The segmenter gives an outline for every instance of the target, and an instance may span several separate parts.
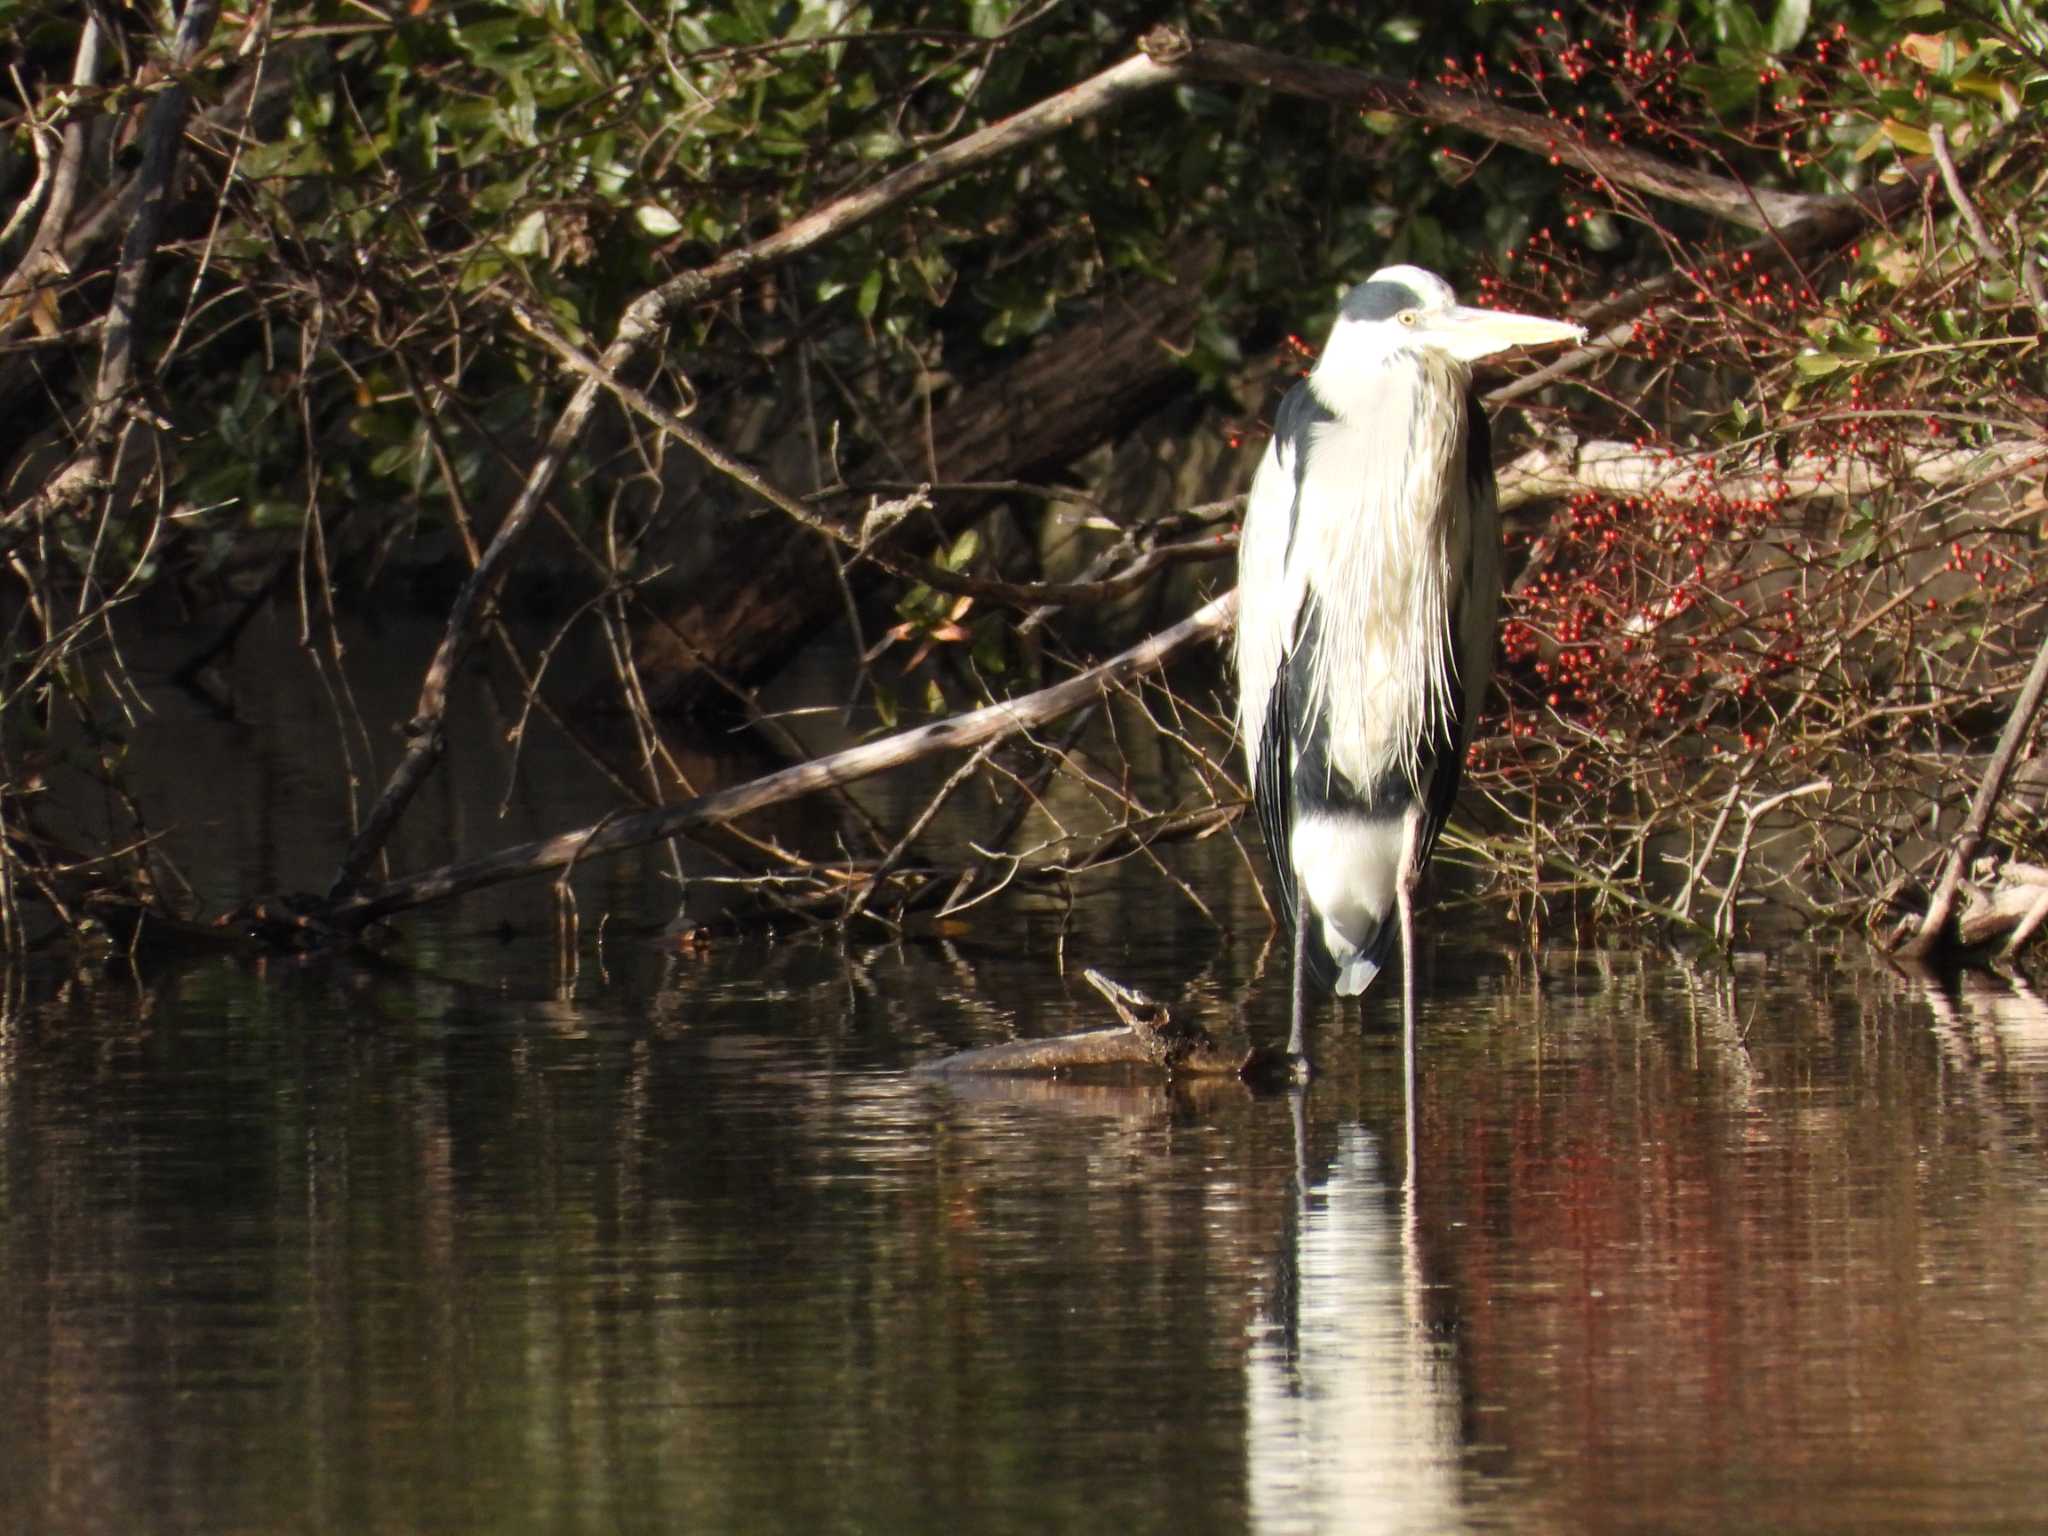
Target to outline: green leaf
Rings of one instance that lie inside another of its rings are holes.
[[[1766,33],[1751,0],[1720,0],[1715,9],[1715,17],[1722,39],[1742,52],[1755,53],[1766,48]]]
[[[1778,0],[1766,36],[1766,47],[1771,53],[1782,54],[1792,51],[1803,38],[1809,25],[1811,5],[1809,0]]]
[[[681,221],[673,214],[659,205],[649,203],[639,205],[634,211],[634,221],[642,232],[656,239],[666,239],[679,233],[683,227]]]
[[[1887,117],[1882,124],[1882,132],[1892,145],[1911,154],[1918,155],[1931,154],[1933,147],[1931,138],[1926,131],[1893,117]]]
[[[939,563],[949,571],[960,572],[972,561],[979,548],[980,538],[977,530],[970,528],[961,533],[947,552],[940,557]]]
[[[1837,569],[1845,569],[1866,560],[1874,551],[1877,545],[1877,535],[1874,530],[1862,533],[1839,553],[1835,562]]]
[[[1704,99],[1713,110],[1723,115],[1735,114],[1746,110],[1755,97],[1758,85],[1755,70],[1699,64],[1685,66],[1680,73],[1681,82]]]
[[[547,248],[547,223],[545,210],[536,209],[523,216],[503,242],[505,250],[513,255],[545,255]]]
[[[878,263],[869,270],[862,282],[856,298],[856,310],[862,319],[872,319],[878,306],[883,280],[883,269]]]
[[[971,653],[977,668],[991,676],[1002,676],[1009,666],[1008,639],[1010,632],[1010,622],[1004,615],[990,614],[974,626]]]

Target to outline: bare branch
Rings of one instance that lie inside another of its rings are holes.
[[[1235,590],[1214,599],[1179,623],[1091,669],[1052,687],[797,765],[753,781],[647,813],[609,819],[592,827],[515,847],[476,860],[393,881],[338,902],[331,915],[340,926],[357,927],[395,911],[563,867],[571,862],[668,838],[695,828],[723,823],[756,810],[870,776],[939,751],[972,748],[1055,719],[1158,667],[1192,643],[1225,634],[1235,617]]]
[[[1731,499],[1797,500],[1818,497],[1852,498],[1907,479],[1934,489],[1984,483],[2048,466],[2048,438],[2011,438],[1978,447],[1930,445],[1912,455],[1879,457],[1843,454],[1790,466],[1733,473],[1709,455],[1690,455],[1609,440],[1581,442],[1565,437],[1546,440],[1529,448],[1498,470],[1500,504],[1503,510],[1586,492],[1618,497],[1683,496],[1708,485]]]
[[[1870,210],[1862,200],[1755,188],[1567,129],[1551,119],[1502,106],[1475,93],[1384,77],[1229,42],[1195,38],[1164,26],[1147,35],[1140,44],[1152,58],[1194,77],[1260,86],[1339,105],[1394,113],[1461,131],[1573,165],[1606,182],[1636,189],[1753,229],[1782,230],[1802,225],[1847,229],[1868,219]]]
[[[124,245],[108,310],[95,403],[95,432],[108,431],[112,413],[133,384],[137,321],[147,269],[160,238],[180,145],[191,106],[191,92],[179,76],[192,64],[211,36],[218,14],[218,0],[187,0],[170,52],[171,79],[152,104],[143,128],[143,152],[139,197]]]
[[[1904,958],[1927,959],[1944,943],[1961,882],[1988,829],[2010,773],[2029,737],[2048,687],[2048,640],[2043,641],[1977,790],[1966,819],[1950,851],[1942,879],[1919,926],[1896,949]]]
[[[329,895],[343,897],[358,887],[445,747],[444,721],[448,683],[475,642],[481,612],[501,581],[509,559],[586,426],[602,391],[663,334],[668,318],[679,308],[736,287],[748,277],[859,227],[886,211],[962,174],[1120,105],[1129,98],[1178,77],[1141,54],[1098,74],[795,221],[776,235],[650,289],[628,306],[612,341],[561,413],[507,515],[456,599],[435,657],[429,665],[408,732],[408,747],[343,860]]]
[[[70,104],[48,185],[48,199],[34,237],[14,272],[0,284],[0,338],[34,313],[34,289],[66,270],[61,252],[85,157],[85,117],[74,102]],[[96,15],[88,15],[82,26],[71,79],[74,89],[89,88],[97,80],[103,33]]]
[[[1991,264],[2002,267],[2008,264],[2009,257],[1995,242],[1978,208],[1963,184],[1950,150],[1945,129],[1939,121],[1930,121],[1928,133],[1933,155],[1948,193],[1982,257]],[[2043,293],[2038,269],[2031,264],[2031,255],[2022,248],[2019,253],[2022,275],[2031,302],[2044,323],[2048,323],[2048,294]]]

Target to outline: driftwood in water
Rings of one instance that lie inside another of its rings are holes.
[[[1083,975],[1124,1021],[1122,1025],[1046,1039],[1018,1041],[960,1052],[928,1065],[923,1071],[941,1075],[1051,1075],[1069,1071],[1110,1067],[1139,1067],[1180,1074],[1263,1080],[1285,1068],[1277,1053],[1263,1048],[1226,1045],[1197,1023],[1174,1018],[1170,1008],[1144,993],[1088,969]]]
[[[2048,919],[2048,867],[2011,860],[1993,872],[1980,872],[1977,880],[1961,882],[1961,909],[1955,919],[1955,940],[1964,950],[1977,950],[1997,942],[2006,956],[2015,953]]]
[[[2007,783],[2033,733],[2034,723],[2048,694],[2048,639],[2043,640],[1978,788],[1965,821],[1948,856],[1940,883],[1918,925],[1904,925],[1894,941],[1895,952],[1905,959],[1926,960],[1948,944],[1952,917],[1963,888],[1965,872],[1973,868],[1978,848],[1989,829]],[[2007,944],[2015,949],[2040,921],[2037,916],[2030,921],[2015,920],[2022,928]],[[1959,927],[1955,940],[1966,948],[1973,942]]]

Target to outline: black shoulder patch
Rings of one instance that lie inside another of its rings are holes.
[[[1299,483],[1302,453],[1308,432],[1314,427],[1336,420],[1333,412],[1326,408],[1304,380],[1295,384],[1284,397],[1276,413],[1274,423],[1274,439],[1287,445],[1296,455],[1296,476]]]
[[[1288,514],[1287,548],[1290,555],[1299,505],[1299,495],[1306,471],[1309,437],[1314,427],[1335,420],[1334,414],[1324,406],[1304,380],[1294,385],[1282,400],[1274,420],[1274,444],[1284,446],[1292,457],[1293,495]]]
[[[1260,727],[1254,807],[1268,848],[1279,897],[1279,909],[1291,932],[1296,922],[1296,896],[1291,854],[1292,820],[1292,769],[1289,733],[1292,711],[1289,700],[1289,668],[1284,658],[1274,678],[1265,718]]]
[[[1483,405],[1475,391],[1468,390],[1466,398],[1467,432],[1467,451],[1466,478],[1476,501],[1482,491],[1490,503],[1495,495],[1495,479],[1491,459],[1491,444],[1490,427]]]
[[[1388,320],[1405,310],[1420,307],[1423,301],[1412,289],[1401,283],[1388,281],[1370,281],[1352,287],[1341,302],[1340,314],[1343,319],[1372,322]]]

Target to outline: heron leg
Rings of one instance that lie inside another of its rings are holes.
[[[1311,910],[1305,890],[1298,894],[1295,914],[1291,1004],[1291,1026],[1286,1053],[1298,1077],[1306,1078],[1308,1063],[1305,1040],[1309,997],[1308,950],[1308,926]]]
[[[1420,859],[1422,812],[1420,806],[1411,806],[1405,814],[1396,889],[1402,963],[1402,996],[1404,1100],[1408,1184],[1412,1188],[1415,1177],[1417,1138],[1417,1096],[1418,1065],[1413,916],[1413,896],[1421,876]]]

